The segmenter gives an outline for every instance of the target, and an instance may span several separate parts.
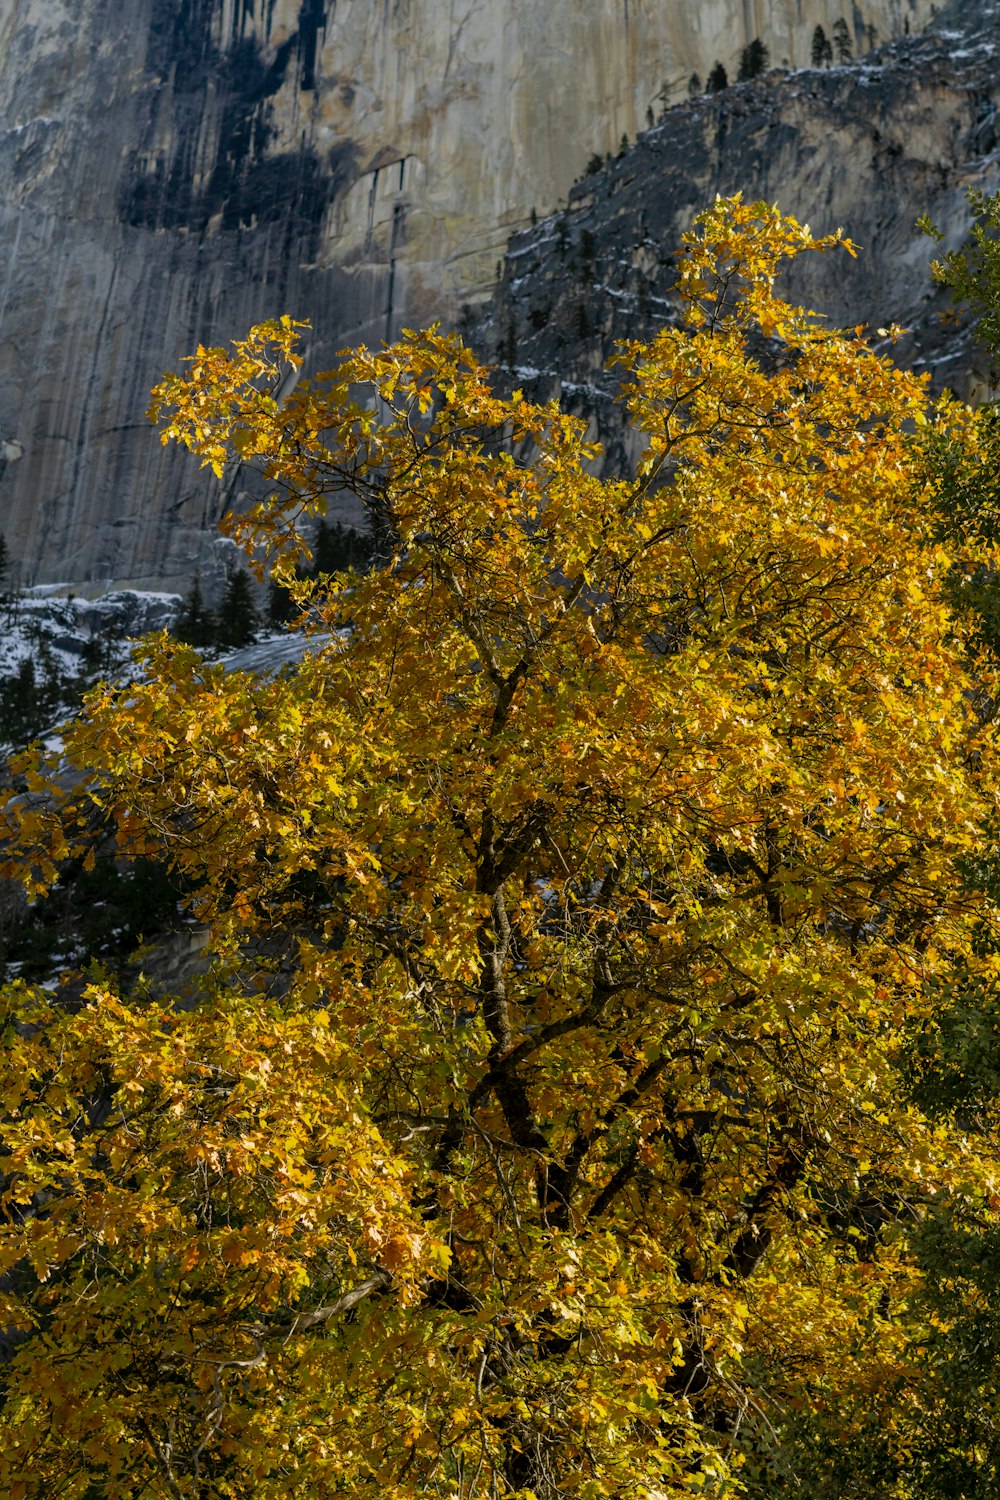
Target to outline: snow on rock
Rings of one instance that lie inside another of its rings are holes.
[[[183,602],[173,593],[120,590],[92,599],[57,593],[51,585],[0,600],[0,749],[39,736],[50,749],[59,749],[58,726],[73,714],[87,688],[102,680],[126,682],[137,675],[133,647],[138,638],[173,627]],[[269,676],[300,660],[308,652],[318,650],[332,638],[328,633],[306,633],[300,630],[262,628],[253,643],[224,653],[212,648],[202,652],[207,659],[220,661],[225,669]],[[4,699],[28,662],[34,671],[32,689],[41,691],[45,706],[39,714],[18,717],[4,718]]]
[[[252,644],[226,654],[220,658],[227,670],[248,672],[263,676],[272,674],[289,665],[293,665],[309,652],[316,651],[329,642],[331,635],[326,633],[307,634],[300,630],[263,634]]]
[[[37,669],[47,666],[64,678],[116,674],[127,667],[131,660],[130,641],[139,636],[170,627],[181,605],[179,595],[125,590],[90,599],[54,594],[45,589],[8,597],[0,606],[0,679],[14,676],[25,660],[34,660]]]

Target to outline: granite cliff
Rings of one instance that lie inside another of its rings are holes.
[[[889,45],[850,67],[773,73],[673,110],[630,149],[574,185],[566,208],[513,236],[493,299],[471,335],[481,354],[505,368],[505,380],[538,398],[555,397],[590,420],[605,446],[608,471],[625,468],[632,443],[612,394],[617,380],[606,366],[620,339],[648,337],[672,317],[673,250],[692,216],[718,193],[779,201],[783,209],[825,231],[842,225],[861,248],[857,260],[838,254],[799,263],[787,283],[791,296],[845,326],[865,325],[882,348],[891,348],[877,331],[891,322],[906,331],[890,344],[895,361],[929,373],[933,385],[974,397],[985,392],[994,376],[947,292],[934,285],[927,267],[936,250],[915,222],[924,212],[944,231],[944,249],[961,245],[969,229],[968,187],[1000,191],[1000,6],[980,0],[956,0],[924,35]]]
[[[759,36],[782,69],[808,64],[815,25],[841,26],[844,50],[860,56],[880,38],[914,36],[934,9],[929,0],[653,0],[383,0],[63,0],[0,0],[0,522],[26,582],[185,586],[196,566],[209,573],[220,552],[212,531],[222,506],[238,499],[239,478],[220,488],[156,442],[142,418],[151,381],[200,342],[222,341],[280,310],[311,319],[316,332],[309,358],[322,366],[342,343],[391,335],[404,322],[458,319],[488,296],[510,233],[526,230],[531,245],[530,218],[561,203],[589,162],[645,129],[641,144],[574,192],[566,218],[582,230],[588,194],[597,187],[621,205],[619,173],[664,169],[646,196],[678,195],[673,208],[657,206],[646,229],[666,233],[718,186],[761,185],[817,218],[831,194],[809,201],[809,183],[840,172],[847,183],[871,183],[852,158],[853,143],[873,108],[905,163],[912,147],[888,118],[906,92],[885,84],[893,64],[874,64],[872,84],[854,100],[857,67],[784,74],[677,107],[658,128],[656,118],[719,60],[734,77],[742,47]],[[953,184],[967,168],[966,115],[993,107],[991,86],[972,104],[940,85],[944,125],[925,119],[918,149]],[[836,104],[839,138],[809,126],[810,92]],[[745,175],[755,139],[778,155]],[[679,153],[700,141],[696,160],[666,162],[673,140]],[[886,182],[913,186],[894,157]]]

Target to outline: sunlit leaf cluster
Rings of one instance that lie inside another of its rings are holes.
[[[995,567],[992,536],[942,531],[910,435],[917,424],[964,444],[967,420],[848,332],[780,299],[780,262],[852,246],[737,198],[700,216],[681,255],[682,322],[622,351],[625,402],[646,447],[631,478],[601,479],[582,423],[553,406],[499,396],[467,348],[436,329],[365,351],[285,394],[300,325],[270,322],[228,350],[205,349],[154,392],[153,416],[208,466],[257,465],[271,497],[228,523],[250,555],[296,590],[311,644],[298,668],[266,681],[232,673],[163,638],[147,644],[142,681],[95,694],[67,733],[61,769],[26,757],[7,805],[8,873],[41,898],[61,863],[113,828],[122,858],[159,858],[175,870],[213,961],[207,977],[179,996],[102,977],[5,993],[0,1320],[6,1336],[0,1487],[14,1496],[334,1496],[476,1500],[656,1500],[735,1495],[767,1474],[769,1436],[794,1417],[908,1386],[921,1277],[910,1232],[932,1213],[995,1215],[998,1199],[992,1121],[933,1109],[913,1085],[912,1044],[958,976],[990,995],[996,985],[995,896],[966,876],[996,821],[995,658],[971,619],[959,582]],[[341,491],[361,499],[392,543],[385,568],[295,583],[311,520]]]

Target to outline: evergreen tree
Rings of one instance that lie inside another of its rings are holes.
[[[832,30],[833,46],[836,56],[837,62],[841,64],[848,63],[853,60],[853,47],[849,29],[847,23],[843,18],[839,18],[834,24]]]
[[[72,685],[63,675],[49,643],[36,635],[32,640],[32,655],[22,660],[16,674],[0,682],[0,741],[18,746],[26,744],[55,720],[73,696]]]
[[[288,624],[297,617],[299,612],[289,588],[276,577],[272,577],[269,584],[268,605],[268,618],[271,625],[280,626]]]
[[[6,607],[6,618],[8,622],[17,617],[21,598],[18,586],[18,566],[12,556],[5,538],[0,532],[0,600]]]
[[[216,623],[210,610],[204,605],[199,576],[195,575],[191,589],[185,598],[173,628],[173,634],[180,640],[195,647],[208,647],[216,642]]]
[[[514,318],[509,318],[506,330],[498,352],[500,361],[509,368],[513,368],[516,364],[517,358],[517,332]]]
[[[323,518],[319,524],[313,546],[313,566],[311,572],[313,577],[350,570],[365,571],[372,561],[373,544],[370,536],[348,527],[337,521],[331,525]]]
[[[688,83],[688,91],[689,97],[695,97],[702,93],[702,84],[699,75],[695,72],[690,77]]]
[[[252,587],[248,572],[241,567],[230,576],[219,612],[216,637],[219,643],[227,647],[238,648],[254,642],[259,625],[259,616],[254,603]]]
[[[713,93],[722,91],[728,87],[728,74],[723,64],[717,61],[708,76],[706,88],[708,92]]]
[[[33,657],[27,657],[21,662],[16,674],[0,683],[0,740],[10,745],[23,745],[38,732],[41,716],[38,685]]]
[[[760,38],[754,38],[742,51],[738,77],[738,81],[748,81],[760,75],[766,71],[769,65],[769,55],[767,47]]]
[[[833,60],[833,48],[822,25],[817,24],[813,34],[811,49],[811,61],[813,67],[821,67],[830,65]]]

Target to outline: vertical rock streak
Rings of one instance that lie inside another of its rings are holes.
[[[726,37],[725,63],[734,77],[740,49],[765,22],[773,61],[805,62],[813,26],[839,16],[839,0],[689,0],[669,8],[659,0],[550,0],[391,0],[131,0],[0,0],[0,221],[8,262],[0,273],[0,435],[24,442],[24,459],[0,474],[4,531],[28,581],[165,582],[184,589],[197,565],[208,580],[219,544],[206,532],[221,505],[221,491],[147,432],[142,419],[150,384],[200,342],[221,342],[284,310],[315,324],[311,356],[324,368],[344,343],[393,337],[403,322],[457,321],[462,305],[483,302],[510,234],[559,203],[593,154],[617,150],[623,132],[634,138],[665,99],[680,98],[693,71],[705,76]],[[891,34],[897,0],[867,0],[863,21]],[[711,121],[724,161],[736,125]],[[726,173],[719,161],[697,179],[702,196]],[[929,15],[931,0],[911,0],[913,30]],[[980,100],[992,110],[995,89],[984,79]],[[712,111],[700,100],[692,116],[707,120]],[[692,197],[683,191],[674,221]]]

